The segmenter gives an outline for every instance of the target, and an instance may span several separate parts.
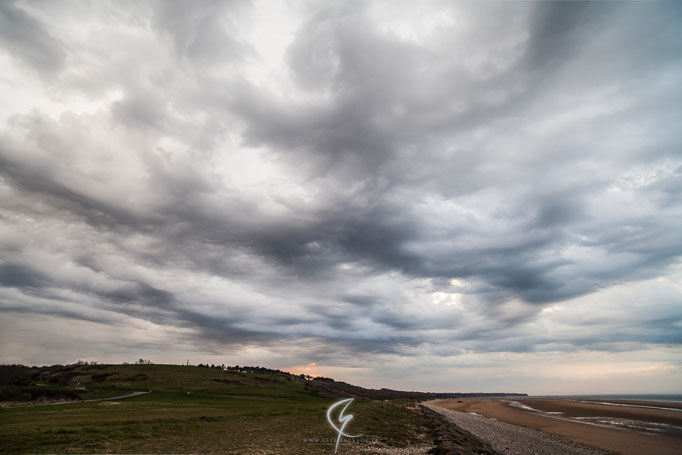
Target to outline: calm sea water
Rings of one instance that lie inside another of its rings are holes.
[[[603,416],[565,416],[563,412],[546,412],[535,409],[530,406],[518,402],[511,405],[550,417],[576,421],[585,424],[623,429],[624,430],[643,431],[650,434],[659,434],[668,433],[681,435],[682,427],[669,423],[662,423],[658,421],[653,421],[644,414],[632,418],[616,417],[607,413]],[[637,404],[633,403],[626,405],[614,403],[610,406],[626,406],[648,408],[682,412],[677,406],[671,407],[673,403],[682,403],[682,394],[596,394],[594,395],[555,395],[533,396],[533,398],[545,398],[575,400],[590,400],[607,404],[612,401],[623,400],[650,402],[660,402],[660,404]]]
[[[676,402],[682,402],[682,395],[678,394],[608,394],[606,395],[553,395],[529,396],[533,398],[557,398],[576,399],[599,400],[622,400],[645,401]]]

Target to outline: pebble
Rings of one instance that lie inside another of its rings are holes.
[[[617,452],[608,451],[565,439],[559,436],[533,429],[463,412],[454,411],[429,405],[424,405],[431,409],[442,414],[457,426],[471,433],[477,437],[487,442],[496,450],[505,455],[612,455]]]

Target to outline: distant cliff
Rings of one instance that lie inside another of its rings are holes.
[[[328,378],[318,377],[307,381],[305,387],[309,389],[314,395],[330,398],[337,397],[351,397],[375,400],[394,399],[405,398],[422,400],[429,399],[475,397],[521,396],[529,396],[524,393],[444,393],[409,391],[401,391],[384,388],[378,389],[369,389],[338,381]]]

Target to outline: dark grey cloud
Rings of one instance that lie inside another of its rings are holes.
[[[44,282],[41,277],[34,275],[27,271],[22,267],[10,264],[3,264],[0,268],[0,282],[4,286],[24,288],[30,289],[31,288],[39,288],[44,286]]]
[[[38,71],[42,75],[47,78],[64,67],[67,54],[60,42],[46,30],[44,24],[30,14],[15,1],[7,1],[0,4],[0,42],[5,50],[14,57]]]
[[[249,2],[240,0],[225,2],[209,0],[201,0],[192,4],[180,1],[161,1],[153,2],[153,23],[161,32],[172,40],[174,50],[181,60],[187,59],[193,64],[204,64],[213,65],[232,60],[239,60],[250,52],[248,44],[243,42],[236,34],[235,21],[239,20],[239,13],[249,7]]]
[[[275,64],[267,62],[278,42],[261,42],[253,27],[262,5],[221,2],[153,2],[140,6],[119,2],[89,12],[89,22],[102,24],[101,38],[139,44],[134,51],[106,59],[95,57],[104,46],[37,20],[19,3],[1,5],[3,49],[33,66],[45,78],[74,62],[54,83],[62,89],[49,103],[26,110],[20,104],[0,129],[1,274],[3,311],[123,324],[122,316],[170,330],[190,346],[272,346],[311,342],[305,359],[344,358],[343,352],[395,355],[435,352],[539,352],[550,349],[623,349],[623,345],[679,345],[675,329],[682,312],[673,284],[682,253],[680,190],[682,139],[678,133],[682,42],[673,30],[681,15],[676,3],[492,3],[430,4],[426,18],[411,15],[407,2],[386,15],[378,3],[339,2],[315,7],[297,4],[292,35],[276,30],[287,43]],[[564,317],[555,332],[536,330],[554,305],[574,309],[619,286],[637,286],[655,279],[665,280],[664,316],[647,318],[635,300],[612,298],[587,319]],[[79,19],[66,3],[59,16],[75,28]],[[591,318],[607,318],[597,333],[575,327],[590,327]]]

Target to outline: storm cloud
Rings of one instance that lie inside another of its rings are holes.
[[[89,356],[131,361],[148,351],[160,361],[212,358],[287,367],[315,362],[330,372],[367,365],[369,384],[392,376],[392,358],[427,360],[436,369],[503,355],[653,352],[679,376],[682,323],[682,135],[680,129],[682,109],[682,9],[677,2],[325,2],[315,5],[304,2],[17,2],[0,5],[0,87],[4,105],[0,110],[0,304],[4,361],[61,362]],[[78,337],[53,328],[82,326]],[[46,334],[35,339],[22,334],[43,328]],[[447,387],[446,374],[431,387]]]

